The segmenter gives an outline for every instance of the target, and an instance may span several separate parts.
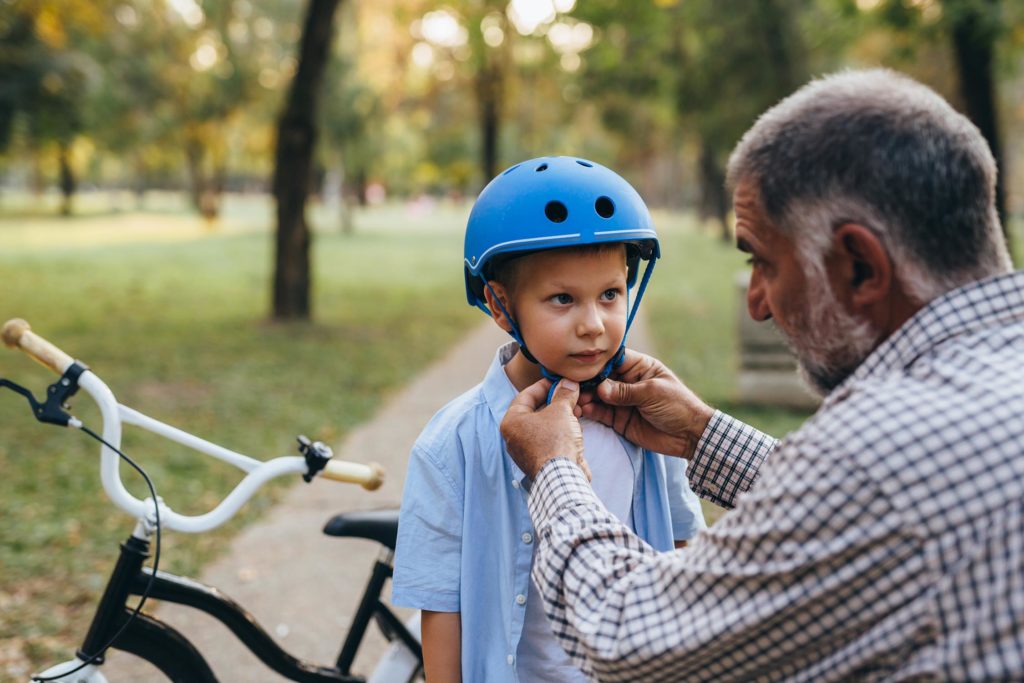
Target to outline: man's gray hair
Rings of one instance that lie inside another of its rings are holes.
[[[988,145],[976,127],[931,89],[905,76],[884,69],[842,72],[813,81],[762,115],[737,146],[729,160],[727,179],[732,189],[745,180],[754,183],[765,215],[778,229],[792,236],[806,264],[822,268],[822,257],[830,247],[832,230],[846,223],[858,223],[872,230],[882,241],[909,296],[921,304],[966,283],[1012,268],[995,207],[996,164]]]

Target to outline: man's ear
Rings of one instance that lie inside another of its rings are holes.
[[[828,259],[832,266],[831,282],[838,299],[848,305],[852,314],[869,317],[876,304],[893,295],[894,282],[893,263],[878,236],[865,226],[854,223],[840,225],[833,233],[833,249]]]
[[[511,322],[503,312],[502,307],[498,305],[495,299],[495,294],[499,298],[505,310],[510,310],[510,300],[507,289],[500,283],[496,281],[490,281],[488,286],[484,286],[484,293],[486,301],[492,317],[498,326],[505,331],[511,333],[512,329]]]

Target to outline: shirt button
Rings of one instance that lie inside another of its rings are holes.
[[[527,600],[525,595],[521,594],[520,594],[516,596],[515,600],[517,604],[521,606],[526,604],[526,600]]]
[[[526,544],[530,544],[531,543],[533,539],[532,535],[528,532],[524,532],[521,537],[523,542]]]
[[[514,662],[514,657],[512,654],[508,654],[510,655],[507,655],[507,663],[511,666]]]
[[[511,483],[512,487],[516,489],[520,488],[520,484],[519,480],[515,479],[513,479]]]

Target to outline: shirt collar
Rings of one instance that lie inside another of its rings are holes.
[[[519,349],[519,345],[513,340],[499,347],[482,383],[483,395],[493,415],[496,422],[500,424],[509,406],[518,393],[505,372],[505,366],[515,355]]]
[[[919,311],[876,348],[843,385],[849,386],[870,378],[902,370],[910,366],[920,357],[950,338],[1006,323],[1024,321],[1024,271],[1015,271],[971,283],[936,298]]]

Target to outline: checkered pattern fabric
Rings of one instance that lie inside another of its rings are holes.
[[[559,642],[590,676],[609,681],[758,680],[1024,680],[1024,271],[972,283],[929,304],[879,347],[802,428],[779,443],[722,413],[716,414],[702,438],[689,471],[696,492],[734,509],[682,551],[657,554],[604,511],[578,468],[565,458],[547,463],[532,486],[529,504],[539,539],[533,574]]]

